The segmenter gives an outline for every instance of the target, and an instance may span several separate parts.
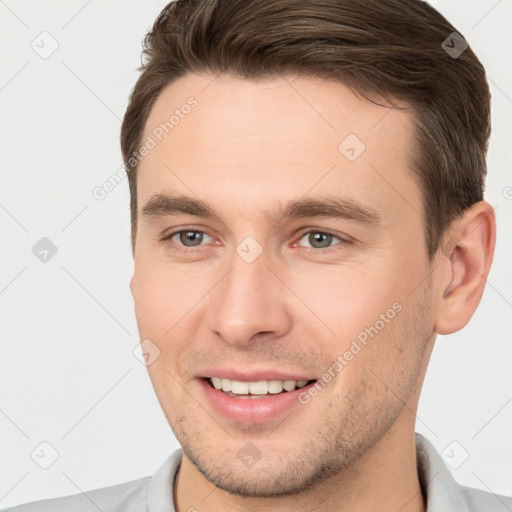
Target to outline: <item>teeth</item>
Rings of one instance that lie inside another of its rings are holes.
[[[268,392],[272,394],[276,394],[282,392],[283,390],[283,381],[271,380],[269,381],[268,382]]]
[[[248,389],[250,394],[256,394],[263,395],[267,393],[268,389],[268,385],[267,381],[257,381],[259,382],[254,382],[248,383]]]
[[[296,386],[296,382],[294,381],[284,381],[282,387],[287,391],[292,391],[294,390]]]
[[[231,381],[231,389],[232,393],[237,394],[245,394],[243,395],[249,394],[249,383],[240,381]]]
[[[216,377],[212,377],[210,380],[215,388],[230,394],[241,395],[257,395],[276,394],[280,393],[284,390],[288,392],[303,387],[307,384],[307,380],[292,381],[292,380],[283,381],[277,380],[266,380],[254,382],[246,382]]]
[[[222,378],[221,381],[221,389],[226,392],[230,392],[232,389],[232,381],[228,379]]]

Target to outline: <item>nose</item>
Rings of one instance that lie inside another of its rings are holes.
[[[277,338],[286,334],[292,325],[290,310],[291,294],[282,281],[276,276],[277,272],[269,267],[269,260],[264,252],[254,261],[249,263],[236,253],[233,256],[231,268],[220,282],[210,293],[210,302],[208,314],[208,328],[228,344],[242,348],[251,346],[256,340]]]

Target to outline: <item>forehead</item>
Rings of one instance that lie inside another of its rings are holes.
[[[222,204],[224,209],[238,206],[249,212],[256,197],[270,203],[303,196],[314,188],[315,192],[337,194],[361,200],[375,208],[398,207],[397,196],[419,194],[411,173],[409,155],[412,148],[412,120],[409,111],[379,105],[357,96],[344,85],[315,78],[285,76],[262,80],[248,80],[221,75],[189,74],[168,85],[157,98],[146,123],[143,138],[152,148],[139,164],[138,179],[139,205],[153,194],[178,191]]]
[[[405,127],[404,133],[396,133],[392,136],[397,148],[408,143],[399,135],[406,135],[412,124],[408,109],[399,110],[372,102],[360,97],[339,82],[328,82],[319,78],[287,76],[250,80],[222,75],[189,74],[170,84],[162,90],[153,107],[145,126],[144,134],[173,139],[178,142],[181,134],[188,139],[192,128],[197,136],[195,142],[216,149],[219,142],[226,145],[225,149],[233,149],[233,142],[244,145],[239,151],[258,149],[262,158],[284,156],[289,159],[287,142],[294,141],[309,142],[300,153],[306,155],[313,145],[317,148],[327,150],[326,160],[338,155],[338,143],[349,133],[355,134],[364,142],[369,142],[383,135],[392,124],[395,131]]]

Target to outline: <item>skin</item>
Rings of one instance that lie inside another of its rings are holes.
[[[149,338],[161,353],[147,368],[164,413],[185,453],[174,488],[175,509],[220,511],[259,510],[419,511],[426,510],[416,471],[414,428],[420,391],[436,334],[450,334],[467,324],[480,300],[494,251],[495,221],[492,208],[485,200],[474,205],[452,225],[433,261],[429,263],[423,228],[421,194],[410,168],[409,156],[413,148],[411,111],[385,108],[358,97],[341,84],[293,76],[256,81],[192,73],[165,87],[154,105],[145,128],[144,139],[193,95],[199,104],[142,159],[138,171],[138,209],[134,272],[130,285],[141,339]],[[261,423],[243,424],[221,416],[206,399],[197,377],[205,368],[221,366],[288,371],[320,378],[365,328],[372,325],[397,302],[402,310],[307,404],[296,403],[287,415]],[[373,209],[382,218],[377,226],[338,218],[307,218],[276,221],[271,211],[280,203],[311,197],[346,197]],[[207,202],[219,215],[214,220],[191,215],[143,217],[141,210],[154,194],[186,195]],[[337,148],[348,134],[356,134],[367,148],[355,161],[349,161]],[[249,264],[235,250],[248,235],[256,239],[263,252]],[[250,441],[262,456],[251,469],[242,464],[236,453]],[[188,242],[178,234],[163,242],[161,237],[181,230],[196,230],[206,233],[199,242]],[[336,234],[322,246],[313,236],[316,232]]]

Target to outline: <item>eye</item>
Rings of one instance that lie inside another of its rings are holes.
[[[179,246],[182,246],[186,248],[192,248],[200,246],[205,239],[205,237],[212,239],[212,237],[203,231],[190,229],[186,229],[188,230],[183,230],[174,232],[162,238],[162,241],[169,241],[173,242]],[[183,250],[187,251],[187,249],[178,249],[179,250]]]
[[[330,248],[334,239],[336,239],[342,243],[349,243],[348,240],[345,240],[335,234],[323,231],[316,230],[313,230],[303,233],[299,241],[299,245],[302,240],[306,240],[310,245],[308,246],[312,249],[323,249]]]
[[[195,252],[195,248],[205,244],[201,242],[213,240],[213,237],[201,230],[190,229],[186,229],[173,232],[165,236],[160,240],[163,242],[167,241],[173,243],[173,249],[185,252]],[[310,245],[305,248],[314,252],[329,252],[324,249],[330,249],[334,245],[349,244],[350,240],[345,239],[338,235],[329,232],[317,230],[310,230],[302,234],[300,239],[295,245],[302,245],[303,239]],[[338,242],[333,244],[336,239]]]

